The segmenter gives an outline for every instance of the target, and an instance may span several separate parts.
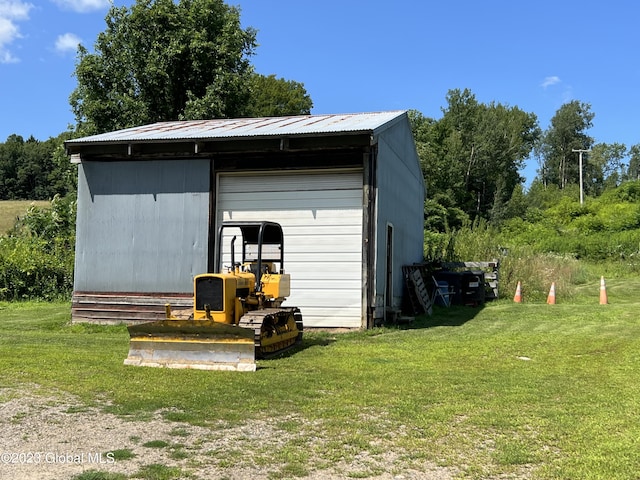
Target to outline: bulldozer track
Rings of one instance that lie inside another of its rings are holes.
[[[257,357],[265,359],[278,355],[300,343],[301,343],[303,327],[302,322],[302,317],[299,308],[295,307],[286,307],[282,308],[268,308],[249,312],[241,317],[238,326],[245,328],[254,330],[254,343]],[[267,347],[263,343],[263,334],[270,336],[270,334],[277,336],[290,331],[287,325],[287,319],[293,314],[298,332],[297,336],[280,341],[271,343]]]

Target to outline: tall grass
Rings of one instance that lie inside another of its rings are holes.
[[[585,264],[570,256],[564,255],[534,253],[529,246],[510,248],[501,260],[500,269],[500,284],[501,296],[506,297],[514,294],[518,281],[522,284],[524,301],[541,301],[545,299],[549,292],[551,284],[555,283],[556,293],[561,293],[563,298],[567,300],[574,300],[576,293],[576,286],[584,284],[595,279]]]
[[[8,200],[5,201],[0,201],[0,235],[6,234],[10,230],[13,228],[18,218],[22,217],[26,214],[29,207],[33,205],[40,208],[44,208],[49,206],[49,201]]]
[[[556,237],[557,242],[565,242],[568,252],[558,253],[564,248],[545,250],[549,243],[549,238],[541,237],[539,243],[519,242],[523,237],[514,240],[513,232],[508,229],[501,230],[484,221],[480,221],[445,233],[426,232],[425,241],[425,261],[489,261],[496,260],[500,261],[499,278],[499,293],[501,298],[508,298],[514,294],[518,282],[521,282],[525,301],[539,302],[545,300],[549,292],[551,284],[555,283],[556,292],[561,293],[563,299],[573,301],[581,287],[590,282],[595,282],[602,276],[621,278],[637,275],[640,271],[640,258],[615,255],[608,255],[606,260],[592,260],[578,259],[575,253],[570,253],[571,248],[577,241],[574,237],[563,240],[561,236]],[[603,240],[598,248],[593,246],[592,250],[602,250],[607,245]],[[593,236],[583,242],[590,241],[597,242]]]

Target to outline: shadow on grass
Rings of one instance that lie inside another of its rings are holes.
[[[335,337],[316,333],[316,334],[307,336],[303,335],[302,342],[294,345],[282,351],[269,355],[263,357],[262,359],[265,360],[281,359],[290,357],[304,350],[314,347],[324,347],[330,345],[336,341]],[[260,366],[258,368],[268,368],[270,367]]]
[[[431,316],[424,314],[416,317],[414,321],[396,326],[401,329],[416,329],[429,328],[443,326],[447,326],[454,327],[461,326],[471,320],[483,310],[484,306],[479,306],[475,307],[469,306],[461,306],[441,307],[435,306]]]

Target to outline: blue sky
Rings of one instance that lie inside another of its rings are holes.
[[[573,99],[591,104],[595,126],[588,132],[597,142],[635,144],[640,142],[638,115],[640,111],[640,61],[639,3],[629,0],[591,1],[539,0],[533,2],[458,0],[384,0],[229,0],[228,4],[240,6],[243,25],[256,28],[259,46],[252,60],[257,72],[303,82],[314,103],[313,113],[350,113],[414,108],[429,117],[440,118],[448,90],[469,88],[482,103],[494,101],[537,114],[541,128],[547,129],[550,119],[562,104]],[[75,85],[73,74],[77,42],[91,49],[98,33],[105,29],[104,18],[111,3],[107,0],[0,0],[0,142],[13,133],[42,140],[63,132],[74,120],[67,100]],[[531,181],[538,165],[532,160],[522,173]],[[134,4],[128,0],[113,0],[117,6]]]

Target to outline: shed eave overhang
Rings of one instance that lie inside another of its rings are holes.
[[[368,132],[347,132],[339,135],[331,134],[264,136],[254,136],[227,138],[210,138],[147,140],[122,140],[87,142],[75,143],[71,141],[65,143],[66,153],[78,161],[95,159],[157,157],[173,157],[214,156],[220,154],[233,154],[284,151],[290,152],[364,148],[375,143],[375,136]]]
[[[197,154],[236,151],[259,151],[331,148],[365,146],[376,143],[378,134],[406,116],[405,111],[371,113],[335,115],[314,115],[287,117],[227,119],[193,121],[162,122],[66,141],[65,146],[68,155],[92,156],[122,154],[124,145],[128,156],[135,156],[136,151],[146,150],[158,154],[164,149],[166,154],[181,153]]]

